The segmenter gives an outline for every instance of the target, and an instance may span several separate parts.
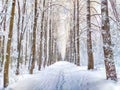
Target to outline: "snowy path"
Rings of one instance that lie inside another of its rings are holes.
[[[120,90],[120,84],[119,82],[115,84],[114,82],[109,81],[105,80],[105,72],[103,71],[88,71],[84,69],[86,68],[80,68],[75,65],[67,62],[61,61],[63,62],[58,62],[52,65],[39,73],[40,74],[33,75],[26,79],[23,79],[14,84],[10,85],[8,89],[6,90]]]

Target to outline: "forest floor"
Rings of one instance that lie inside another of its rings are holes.
[[[101,68],[102,69],[97,69],[88,71],[86,68],[87,67],[79,67],[75,65],[68,62],[62,61],[60,61],[50,66],[43,70],[38,73],[32,75],[28,75],[18,76],[19,80],[10,85],[9,86],[6,90],[120,90],[120,80],[117,81],[119,82],[115,82],[110,80],[106,80],[105,77],[105,70]],[[120,78],[120,74],[119,73],[118,78]]]

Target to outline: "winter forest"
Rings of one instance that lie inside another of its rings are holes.
[[[120,28],[120,0],[0,0],[0,90],[120,90]]]

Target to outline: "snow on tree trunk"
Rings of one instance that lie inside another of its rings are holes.
[[[108,4],[107,0],[101,0],[101,7],[102,21],[102,31],[103,43],[104,55],[104,59],[106,71],[106,78],[108,79],[115,80],[116,82],[117,79],[116,70],[114,62],[113,53],[111,41],[110,28],[109,18],[108,11]]]

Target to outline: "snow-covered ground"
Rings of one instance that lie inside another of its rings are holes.
[[[2,86],[1,87],[2,83],[1,85],[2,81],[2,76],[0,72],[0,90],[1,90]]]
[[[90,71],[87,71],[86,67],[79,67],[75,65],[68,62],[62,61],[60,61],[48,67],[44,70],[41,71],[37,74],[30,75],[18,76],[18,81],[13,83],[14,84],[9,85],[9,87],[5,90],[120,90],[120,84],[119,80],[116,82],[110,80],[106,80],[105,77],[105,73],[104,69],[98,69]]]

